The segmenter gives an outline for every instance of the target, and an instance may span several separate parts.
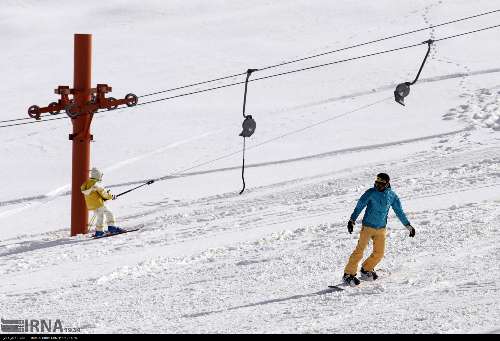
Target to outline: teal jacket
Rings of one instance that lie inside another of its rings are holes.
[[[362,221],[362,225],[374,228],[385,228],[387,224],[387,217],[391,206],[401,222],[405,226],[410,224],[402,208],[401,203],[397,195],[390,187],[381,192],[380,192],[374,187],[366,191],[360,198],[351,216],[351,220],[355,222],[362,210],[366,207],[365,214]]]

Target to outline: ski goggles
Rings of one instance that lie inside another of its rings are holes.
[[[389,183],[384,180],[378,177],[377,177],[375,181],[375,187],[381,190],[387,187],[388,184]]]

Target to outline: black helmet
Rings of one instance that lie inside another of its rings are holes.
[[[390,188],[390,182],[389,184],[390,179],[389,175],[385,173],[379,173],[378,175],[377,173],[377,178],[375,179],[375,183],[374,185],[377,190],[381,192],[385,191],[388,188]]]
[[[381,173],[377,174],[377,180],[380,180],[384,182],[388,183],[390,182],[390,178],[388,174],[384,173]]]

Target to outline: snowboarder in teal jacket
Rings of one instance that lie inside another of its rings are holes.
[[[362,227],[356,249],[351,255],[348,263],[344,271],[343,281],[349,285],[357,285],[361,282],[356,277],[358,265],[363,256],[364,251],[371,239],[373,242],[373,252],[363,263],[361,269],[361,275],[363,279],[374,280],[379,278],[373,268],[383,259],[385,248],[385,238],[388,212],[391,206],[401,222],[410,232],[410,237],[415,237],[415,230],[411,225],[406,216],[402,208],[400,200],[396,193],[391,188],[389,175],[385,173],[379,173],[375,181],[374,187],[367,190],[360,198],[352,214],[348,223],[348,232],[352,233],[355,222],[362,210],[366,207],[365,214],[362,221]]]

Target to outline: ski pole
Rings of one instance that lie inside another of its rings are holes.
[[[137,189],[144,186],[149,185],[155,182],[155,180],[149,180],[149,181],[143,184],[133,188],[121,193],[116,195],[115,198],[119,198],[118,197],[128,193]]]
[[[94,223],[96,216],[96,214],[94,213],[88,225],[89,228],[91,228]]]

